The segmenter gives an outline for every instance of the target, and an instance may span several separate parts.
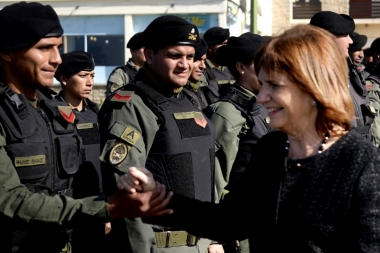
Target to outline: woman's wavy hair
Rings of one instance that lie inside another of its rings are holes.
[[[265,69],[270,77],[276,72],[286,75],[289,80],[299,85],[299,87],[312,96],[317,105],[318,112],[316,122],[316,131],[322,136],[328,131],[333,129],[333,126],[339,126],[346,130],[350,130],[351,126],[351,122],[354,118],[354,107],[352,99],[350,95],[348,84],[348,68],[346,59],[339,49],[337,44],[333,35],[321,28],[310,25],[298,25],[287,30],[279,36],[275,36],[263,47],[256,53],[254,62],[257,74],[259,73],[260,69]]]

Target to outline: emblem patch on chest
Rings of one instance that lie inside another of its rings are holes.
[[[200,126],[204,128],[206,127],[207,123],[207,121],[203,114],[200,112],[183,112],[179,113],[175,113],[173,114],[175,119],[177,120],[194,119],[195,123]]]
[[[75,120],[76,117],[70,106],[57,106],[58,110],[62,117],[68,122],[73,124]]]

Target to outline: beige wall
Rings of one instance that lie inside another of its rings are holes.
[[[272,35],[276,35],[281,33],[285,30],[291,27],[292,12],[291,7],[292,9],[292,1],[290,0],[273,0],[272,3],[273,16],[272,31]]]
[[[348,14],[349,12],[349,0],[322,0],[322,11],[332,11],[337,13]]]

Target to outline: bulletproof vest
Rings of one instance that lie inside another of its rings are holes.
[[[5,148],[17,172],[21,182],[32,192],[44,193],[49,195],[56,194],[71,196],[73,192],[71,183],[74,174],[79,170],[79,153],[81,146],[81,141],[73,124],[66,121],[64,117],[72,119],[73,115],[71,110],[60,111],[57,106],[65,106],[67,110],[67,103],[48,99],[38,91],[39,104],[38,108],[33,108],[23,94],[19,95],[15,93],[7,87],[0,86],[0,120],[5,132],[7,144]],[[9,226],[7,231],[2,231],[12,238],[12,252],[22,253],[27,252],[39,252],[44,253],[59,252],[69,240],[69,232],[57,224],[51,224],[31,223],[24,231],[21,227],[13,228]],[[71,113],[65,116],[60,113]]]
[[[219,91],[219,87],[216,79],[215,78],[211,80],[210,80],[208,75],[205,75],[208,85],[202,86],[199,89],[202,91],[207,102],[207,104],[211,104],[217,101],[219,101],[218,100],[220,96]]]
[[[178,98],[167,97],[162,94],[149,85],[141,81],[133,82],[131,86],[135,86],[135,92],[139,94],[144,99],[146,104],[159,118],[159,129],[156,134],[155,138],[147,159],[146,166],[153,174],[156,180],[166,185],[169,189],[186,196],[204,201],[213,201],[214,195],[214,174],[215,152],[214,144],[215,136],[215,130],[210,120],[200,111],[193,105],[191,100],[184,93],[180,93]],[[128,90],[128,85],[123,87]]]
[[[137,70],[128,64],[124,65],[118,68],[124,69],[123,70],[128,76],[130,81],[133,80],[133,79],[137,72]]]
[[[81,159],[79,169],[79,171],[75,174],[73,184],[74,194],[74,198],[81,198],[96,195],[102,192],[102,185],[101,164],[99,159],[100,153],[100,134],[98,128],[98,122],[97,113],[100,111],[96,104],[87,99],[86,100],[89,109],[81,112],[74,111],[77,117],[75,125],[79,134],[82,139]]]
[[[238,152],[231,173],[229,181],[231,182],[236,181],[237,177],[245,170],[250,161],[252,155],[252,151],[254,146],[261,137],[271,131],[270,127],[266,120],[267,112],[264,107],[256,102],[256,97],[248,98],[238,91],[236,87],[232,86],[228,94],[219,99],[219,101],[224,101],[229,102],[235,106],[235,108],[241,112],[243,117],[246,119],[246,124],[240,131],[239,136],[239,143]]]
[[[81,146],[81,142],[74,125],[65,120],[58,109],[58,106],[68,106],[63,102],[48,99],[38,92],[39,104],[38,108],[33,108],[23,94],[18,95],[7,87],[0,86],[0,119],[6,135],[6,150],[14,165],[21,181],[31,192],[43,192],[46,194],[52,194],[57,193],[72,196],[71,183],[73,175],[77,172],[79,165],[79,151]]]
[[[226,69],[224,71],[216,70],[218,69],[213,69],[207,66],[204,75],[205,73],[206,78],[212,86],[213,87],[216,85],[218,87],[218,91],[221,97],[222,96],[227,95],[229,86],[233,84],[235,81],[235,79],[229,71],[230,70]]]
[[[208,106],[208,103],[205,96],[204,91],[199,88],[198,90],[194,91],[193,91],[189,89],[185,86],[183,89],[183,92],[189,97],[193,104],[197,109],[202,110]]]
[[[349,90],[354,103],[356,120],[352,121],[352,127],[362,135],[366,138],[371,139],[370,129],[370,125],[374,122],[374,114],[371,112],[369,99],[368,97],[368,93],[363,82],[356,69],[350,66],[350,81]]]

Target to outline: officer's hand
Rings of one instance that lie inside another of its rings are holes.
[[[110,233],[111,229],[112,229],[111,224],[110,222],[109,222],[105,224],[105,235],[108,235]]]
[[[222,244],[212,244],[210,245],[209,245],[208,249],[208,253],[224,253],[224,249]]]
[[[141,192],[153,190],[156,186],[152,173],[144,167],[140,167],[136,166],[137,167],[130,167],[127,173],[120,177],[118,184],[118,188],[120,189],[124,189],[131,193],[137,192]]]
[[[140,217],[159,216],[173,213],[173,210],[165,208],[170,201],[172,196],[172,191],[166,194],[166,190],[165,186],[156,181],[154,190],[143,192],[137,192],[131,193],[123,189],[123,190],[118,189],[115,194],[107,198],[107,204],[110,213],[111,219],[114,219],[124,217],[131,218]]]

